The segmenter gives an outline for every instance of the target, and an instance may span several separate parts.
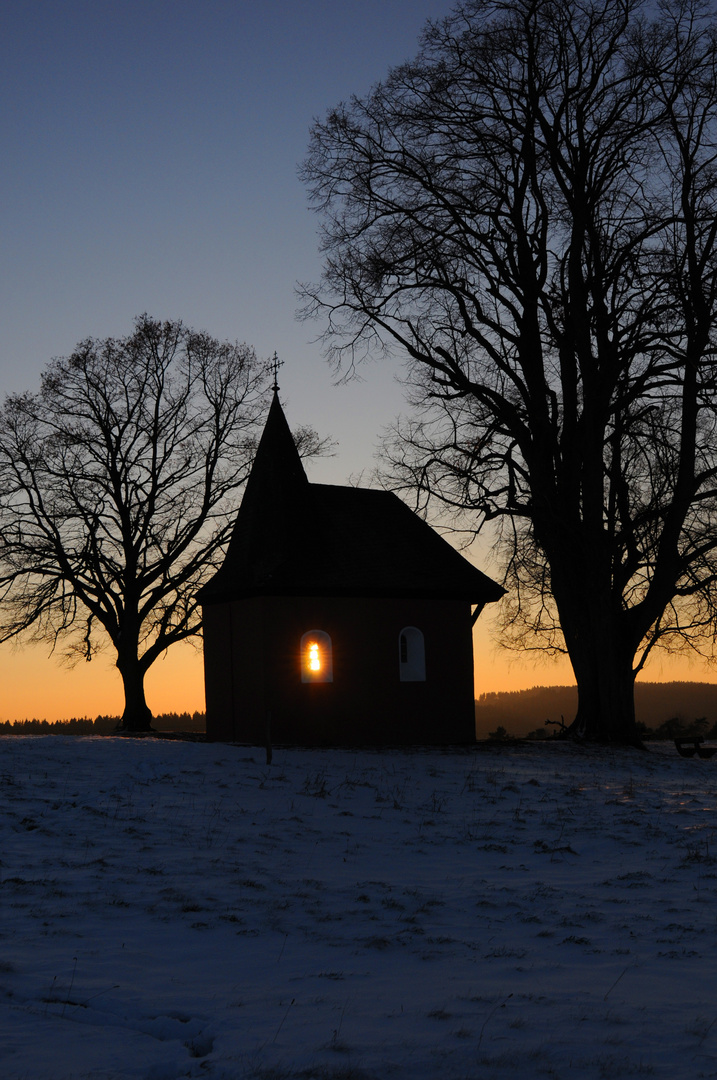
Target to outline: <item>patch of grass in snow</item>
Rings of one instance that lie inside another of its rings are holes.
[[[699,841],[693,844],[688,843],[686,852],[683,855],[681,860],[682,864],[686,864],[695,863],[713,865],[717,862],[717,858],[709,853],[709,842],[706,837],[704,841]]]
[[[302,789],[302,794],[316,798],[326,798],[330,793],[325,774],[323,773],[317,773],[312,775],[310,774],[306,776]]]
[[[686,1034],[693,1035],[699,1039],[698,1044],[700,1047],[706,1039],[710,1032],[717,1022],[717,1015],[710,1020],[704,1017],[697,1017],[693,1023],[685,1028]]]
[[[494,959],[503,958],[524,959],[528,952],[528,949],[518,948],[512,948],[508,946],[498,946],[484,955],[483,959]]]
[[[641,1062],[634,1062],[627,1058],[620,1058],[612,1056],[598,1058],[596,1062],[600,1077],[606,1080],[615,1080],[616,1077],[653,1075],[655,1071],[654,1065]]]
[[[386,909],[390,909],[404,911],[406,906],[391,897],[383,897],[381,900],[381,905]]]
[[[363,941],[364,947],[380,951],[384,951],[390,947],[392,943],[390,939],[382,936],[374,936]]]
[[[287,1070],[283,1068],[260,1068],[244,1074],[244,1080],[376,1080],[375,1074],[368,1073],[363,1070],[350,1065],[336,1067],[320,1065],[297,1071],[293,1069]]]
[[[428,811],[432,814],[439,814],[443,812],[446,800],[435,791],[433,791],[427,805]]]
[[[206,1057],[211,1054],[214,1046],[214,1037],[208,1034],[200,1033],[184,1043],[189,1052],[191,1057],[197,1059]]]
[[[476,769],[473,769],[466,774],[460,794],[473,793],[480,790],[479,775]]]
[[[485,783],[489,785],[496,786],[502,781],[505,775],[505,768],[486,770],[484,775]]]
[[[388,804],[395,810],[403,810],[405,805],[408,780],[401,784],[391,784],[384,790],[376,787],[375,794],[375,804]]]

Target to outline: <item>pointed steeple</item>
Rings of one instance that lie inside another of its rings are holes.
[[[267,511],[277,501],[294,498],[299,492],[303,495],[308,479],[275,389],[265,426],[258,447],[237,520],[237,527],[256,500],[260,501],[262,511]]]
[[[224,563],[221,568],[202,591],[202,600],[206,601],[221,592],[246,591],[279,583],[288,567],[295,565],[308,511],[309,482],[275,389],[272,401],[240,507]]]

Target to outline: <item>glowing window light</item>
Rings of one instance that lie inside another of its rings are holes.
[[[301,680],[306,683],[333,683],[333,662],[331,637],[327,632],[319,629],[307,630],[302,636],[300,643],[300,658]]]

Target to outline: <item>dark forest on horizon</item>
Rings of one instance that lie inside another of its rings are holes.
[[[476,700],[476,731],[478,739],[485,739],[502,727],[508,736],[521,737],[537,733],[548,737],[558,731],[562,720],[569,724],[577,708],[577,688],[568,686],[537,686],[522,690],[483,693]],[[667,738],[691,732],[717,738],[717,684],[698,682],[636,683],[635,693],[637,720],[643,730]],[[120,716],[100,715],[94,718],[78,717],[54,721],[35,718],[0,722],[0,735],[62,734],[67,735],[112,735],[116,730]],[[205,713],[196,711],[180,713],[173,712],[157,714],[151,724],[156,732],[203,733],[205,729]]]
[[[83,735],[110,735],[116,732],[120,719],[119,715],[99,715],[95,718],[85,717],[76,717],[54,721],[35,718],[0,722],[0,735],[13,735],[17,736],[42,734]],[[152,726],[156,732],[203,733],[205,729],[205,712],[181,713],[172,712],[159,714],[152,719]]]
[[[562,720],[569,724],[577,710],[577,690],[576,686],[536,686],[525,690],[484,693],[476,701],[476,729],[478,739],[486,738],[500,727],[510,736],[522,737],[539,731],[549,736],[557,731]],[[708,736],[717,725],[717,684],[676,681],[672,682],[636,682],[635,687],[636,719],[642,730],[670,738],[680,734],[693,733]]]

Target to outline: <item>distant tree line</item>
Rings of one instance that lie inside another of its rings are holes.
[[[524,738],[528,737],[541,739],[563,734],[560,729],[561,716],[567,724],[574,713],[578,690],[575,686],[537,686],[529,689],[482,694],[476,701],[476,723],[478,739],[486,739],[503,729],[509,736]],[[701,735],[708,738],[717,738],[717,684],[703,682],[675,681],[663,683],[639,681],[636,686],[636,723],[640,735],[647,738],[673,738],[685,735]]]
[[[33,718],[14,722],[10,721],[0,722],[0,736],[23,736],[37,734],[55,734],[79,736],[90,735],[110,735],[117,732],[121,724],[121,716],[99,715],[93,719],[89,717],[72,718],[54,721]],[[170,712],[153,716],[152,725],[154,730],[160,732],[182,732],[203,733],[205,729],[205,712],[182,713]]]
[[[648,740],[670,740],[687,737],[700,737],[713,740],[717,738],[717,723],[712,724],[704,717],[691,720],[684,720],[678,717],[672,717],[653,729],[642,722],[637,722],[638,729],[642,737]],[[526,733],[525,738],[532,741],[540,741],[553,739],[561,737],[561,730],[545,726]],[[488,738],[493,741],[500,741],[509,740],[511,736],[504,727],[500,726],[494,732],[490,732]]]

